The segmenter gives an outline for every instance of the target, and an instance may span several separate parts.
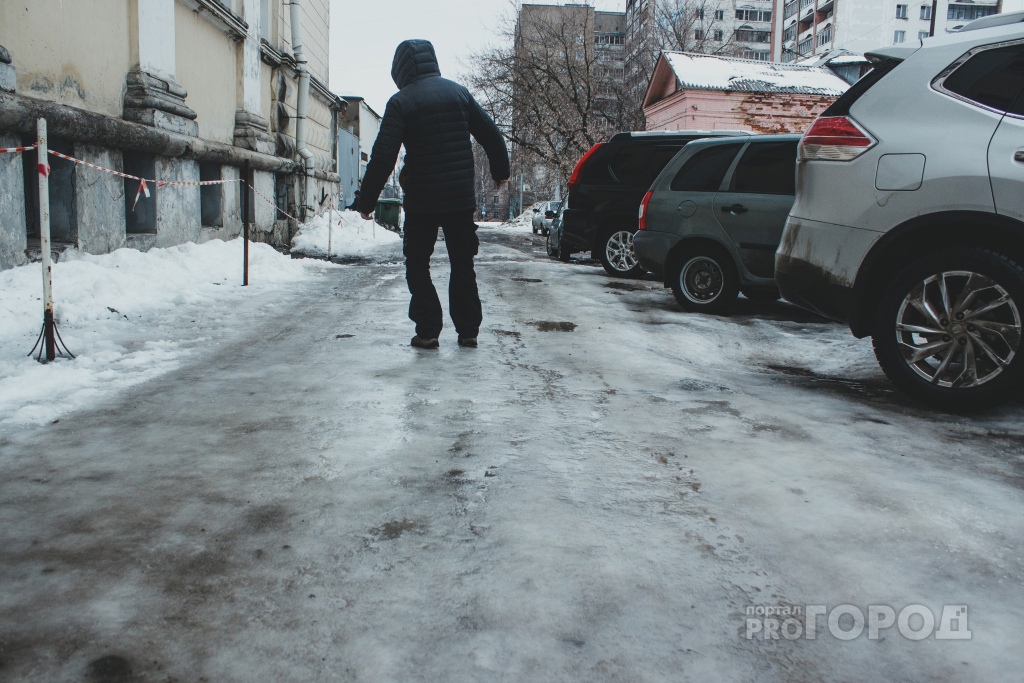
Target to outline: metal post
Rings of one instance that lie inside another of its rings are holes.
[[[249,282],[249,251],[251,210],[250,193],[250,169],[249,162],[245,162],[242,171],[242,186],[243,194],[242,198],[244,231],[243,254],[243,286],[248,286]]]
[[[328,239],[327,260],[331,262],[332,256],[332,244],[333,222],[333,210],[334,200],[333,196],[331,201],[328,205]]]
[[[54,361],[56,357],[56,343],[54,333],[54,307],[52,289],[52,269],[50,227],[49,182],[48,178],[50,169],[48,160],[47,123],[45,119],[40,118],[37,123],[38,137],[37,158],[41,254],[42,258],[43,300],[44,304],[43,337],[44,351],[47,362]]]

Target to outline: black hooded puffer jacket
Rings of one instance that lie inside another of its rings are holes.
[[[497,181],[507,180],[511,174],[508,151],[498,128],[464,87],[441,77],[433,45],[425,40],[408,40],[398,46],[392,68],[392,76],[400,91],[389,100],[361,187],[358,207],[361,212],[371,213],[395,165],[402,143],[406,149],[405,165],[402,175],[406,211],[412,213],[442,213],[474,210],[476,206],[473,156],[470,134],[482,145],[489,159],[491,175]]]

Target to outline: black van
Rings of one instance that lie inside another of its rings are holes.
[[[639,206],[649,187],[665,166],[686,144],[694,140],[711,137],[731,137],[751,134],[746,131],[725,130],[699,131],[675,131],[629,132],[616,134],[606,143],[598,143],[582,157],[574,169],[569,183],[568,206],[562,217],[562,240],[570,252],[591,251],[594,258],[600,259],[606,271],[615,277],[639,277],[645,271],[638,263],[632,247],[632,240],[637,228]]]

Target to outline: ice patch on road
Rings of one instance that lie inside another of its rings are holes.
[[[329,225],[327,214],[316,217],[311,223],[301,228],[292,241],[292,253],[323,258],[327,256],[329,240],[330,244],[331,257],[362,256],[376,253],[401,244],[402,240],[399,235],[372,221],[365,220],[356,212],[350,211],[333,212],[333,222]]]
[[[71,252],[53,270],[55,313],[63,339],[77,358],[44,365],[26,356],[38,334],[42,317],[40,265],[32,264],[0,272],[0,389],[0,428],[51,421],[66,412],[86,407],[127,387],[143,382],[173,369],[199,344],[212,342],[239,326],[231,324],[232,316],[247,312],[266,301],[267,295],[282,286],[307,280],[332,265],[315,261],[293,260],[264,244],[250,244],[250,287],[242,288],[242,239],[225,243],[217,240],[200,245],[190,244],[144,252],[123,248],[109,254],[93,255]]]

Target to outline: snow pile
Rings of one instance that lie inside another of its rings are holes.
[[[356,211],[345,211],[333,213],[333,226],[329,226],[327,213],[317,217],[309,224],[302,227],[292,240],[292,253],[322,257],[327,255],[329,239],[332,257],[365,255],[385,247],[401,244],[401,236],[371,221],[364,220]]]
[[[765,62],[715,56],[675,52],[666,52],[665,57],[684,89],[735,90],[755,92],[782,92],[839,96],[849,88],[849,84],[827,68]]]
[[[250,244],[250,288],[241,287],[243,259],[241,239],[225,243],[217,240],[200,245],[190,244],[143,253],[133,249],[121,249],[109,254],[93,255],[70,252],[53,270],[55,313],[63,339],[77,358],[44,365],[26,356],[38,334],[42,317],[40,265],[32,264],[0,272],[0,398],[0,428],[18,424],[40,423],[173,369],[190,347],[224,336],[226,330],[242,327],[231,318],[266,304],[267,297],[284,285],[307,281],[332,265],[316,261],[292,260],[264,244]]]

